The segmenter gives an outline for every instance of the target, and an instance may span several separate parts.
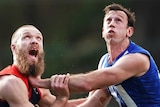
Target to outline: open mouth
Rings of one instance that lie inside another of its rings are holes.
[[[29,53],[29,55],[36,57],[38,54],[38,50],[30,50]]]
[[[114,33],[114,31],[113,30],[109,30],[109,33]]]

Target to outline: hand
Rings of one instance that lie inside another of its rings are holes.
[[[56,99],[65,100],[66,100],[66,97],[68,101],[69,95],[69,93],[70,95],[68,86],[69,78],[69,74],[66,75],[53,75],[50,80],[51,84],[51,89],[56,96]]]

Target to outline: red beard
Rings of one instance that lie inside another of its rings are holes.
[[[32,62],[28,62],[27,57],[28,51],[22,50],[17,50],[17,60],[16,58],[17,62],[17,66],[20,72],[25,75],[30,76],[28,75],[37,76],[42,75],[44,71],[44,52],[42,52],[37,55],[38,59],[38,62],[36,63]]]

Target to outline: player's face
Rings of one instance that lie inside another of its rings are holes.
[[[20,35],[18,39],[17,40],[16,44],[15,53],[16,57],[17,65],[21,72],[27,75],[38,75],[42,73],[44,69],[44,58],[43,43],[43,39],[42,35],[39,30],[33,27],[26,27],[21,29],[20,28],[19,35]]]
[[[109,12],[105,15],[103,25],[102,36],[105,40],[106,42],[111,43],[118,43],[124,40],[125,38],[126,40],[127,35],[126,37],[128,30],[128,25],[127,27],[128,22],[128,18],[126,14],[122,11],[113,11],[113,10]]]

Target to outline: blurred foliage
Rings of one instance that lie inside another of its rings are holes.
[[[159,28],[160,22],[160,16],[158,15],[160,11],[158,7],[158,0],[102,0],[1,0],[0,3],[0,50],[1,48],[0,57],[0,70],[9,64],[12,64],[12,55],[10,49],[10,39],[12,34],[16,29],[22,25],[27,24],[32,24],[36,26],[43,33],[44,37],[45,62],[46,66],[45,71],[43,77],[49,77],[54,74],[68,73],[74,73],[87,72],[94,69],[97,69],[97,65],[100,58],[103,54],[107,52],[104,40],[101,38],[101,34],[102,22],[104,14],[103,10],[105,6],[113,2],[121,4],[135,12],[137,21],[136,24],[135,33],[131,40],[135,40],[134,41],[150,51],[159,67],[160,65],[159,50],[158,46],[160,45],[160,32]],[[73,95],[72,98],[76,98],[80,95]],[[110,105],[115,107],[114,103]],[[83,95],[84,97],[87,93]]]

